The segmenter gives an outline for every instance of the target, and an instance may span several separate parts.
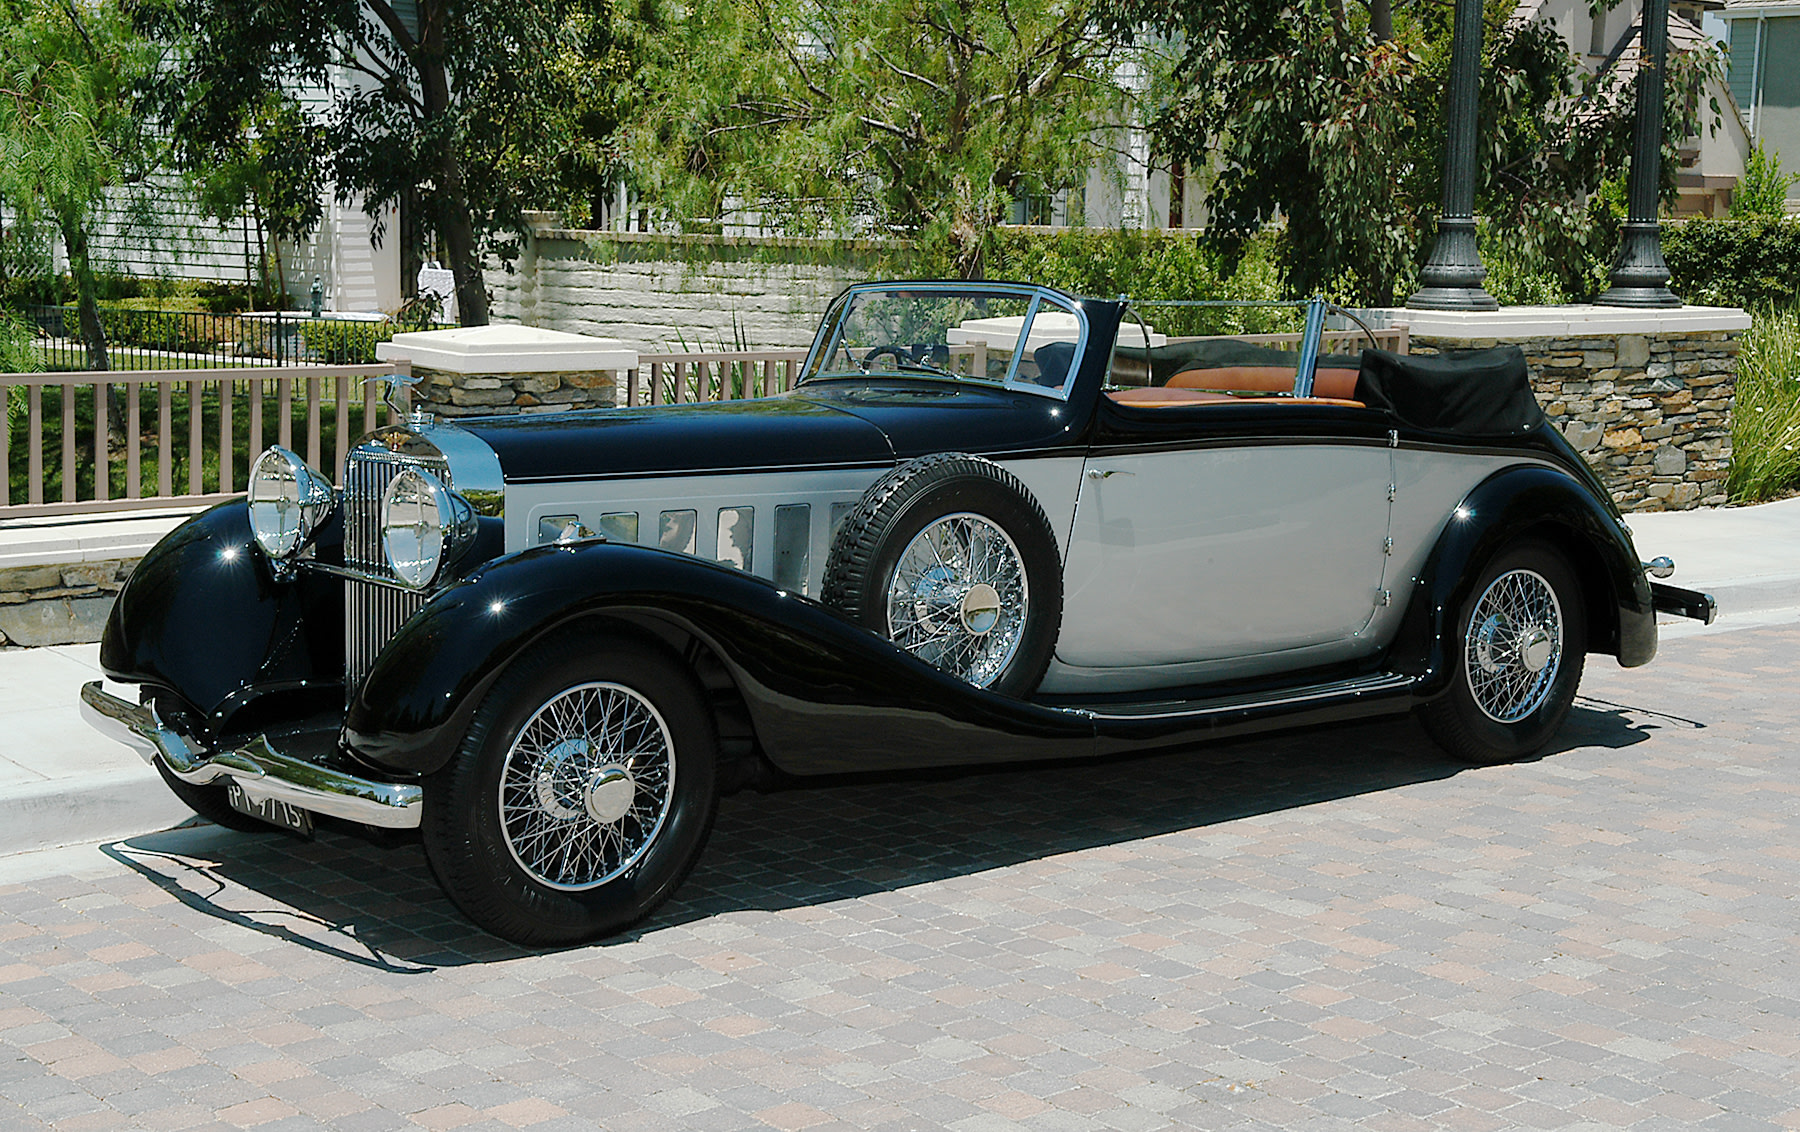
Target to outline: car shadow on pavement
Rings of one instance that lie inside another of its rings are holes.
[[[694,871],[672,900],[641,925],[598,946],[726,913],[817,905],[995,869],[1027,861],[1447,778],[1466,769],[1444,757],[1410,719],[1393,719],[1265,736],[1197,749],[1127,758],[833,778],[764,793],[746,792],[722,799],[712,838]],[[109,845],[105,851],[194,910],[358,964],[400,974],[531,954],[487,935],[466,922],[437,887],[418,842],[377,843],[328,827],[310,842],[278,834],[233,834],[207,827],[146,835]],[[1646,741],[1660,728],[1704,726],[1626,706],[1583,698],[1543,759],[1586,747],[1619,749]]]

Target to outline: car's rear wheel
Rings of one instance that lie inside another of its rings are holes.
[[[690,871],[710,831],[716,800],[716,734],[703,692],[680,661],[652,642],[608,634],[568,632],[550,638],[508,669],[481,704],[455,758],[427,781],[423,836],[429,861],[448,895],[478,925],[513,942],[532,945],[571,943],[614,933],[646,915],[670,895]]]
[[[1432,738],[1450,754],[1469,763],[1488,765],[1530,756],[1546,746],[1569,712],[1585,666],[1586,618],[1579,582],[1563,557],[1545,543],[1521,542],[1501,552],[1485,567],[1459,613],[1455,672],[1449,692],[1420,710],[1421,721]]]
[[[974,685],[1017,696],[1031,692],[1047,668],[1060,626],[1062,601],[1060,554],[1047,518],[1024,484],[998,465],[975,456],[951,453],[925,457],[900,466],[872,486],[838,531],[832,543],[822,595],[824,602],[935,666]]]

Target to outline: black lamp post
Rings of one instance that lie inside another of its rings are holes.
[[[1443,201],[1436,244],[1426,265],[1421,270],[1421,289],[1407,301],[1408,308],[1481,311],[1497,309],[1497,302],[1481,285],[1487,274],[1480,261],[1473,213],[1476,149],[1478,82],[1482,32],[1482,5],[1480,0],[1455,0],[1451,69],[1447,95]]]
[[[1628,190],[1628,218],[1622,229],[1621,245],[1610,274],[1611,287],[1595,301],[1606,305],[1659,308],[1682,306],[1682,301],[1666,287],[1671,275],[1661,252],[1658,204],[1663,123],[1664,72],[1667,50],[1668,0],[1645,0],[1639,61],[1636,114]]]

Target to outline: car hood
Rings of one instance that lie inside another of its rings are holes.
[[[853,413],[792,395],[765,399],[468,419],[455,422],[493,448],[508,482],[539,482],[619,476],[892,463],[896,456],[883,430]]]

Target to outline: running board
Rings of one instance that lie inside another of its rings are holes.
[[[1182,742],[1269,729],[1273,726],[1302,726],[1408,710],[1420,678],[1409,675],[1378,673],[1338,681],[1227,697],[1120,704],[1064,705],[1065,710],[1079,711],[1093,719],[1099,738],[1139,742],[1155,740]]]

